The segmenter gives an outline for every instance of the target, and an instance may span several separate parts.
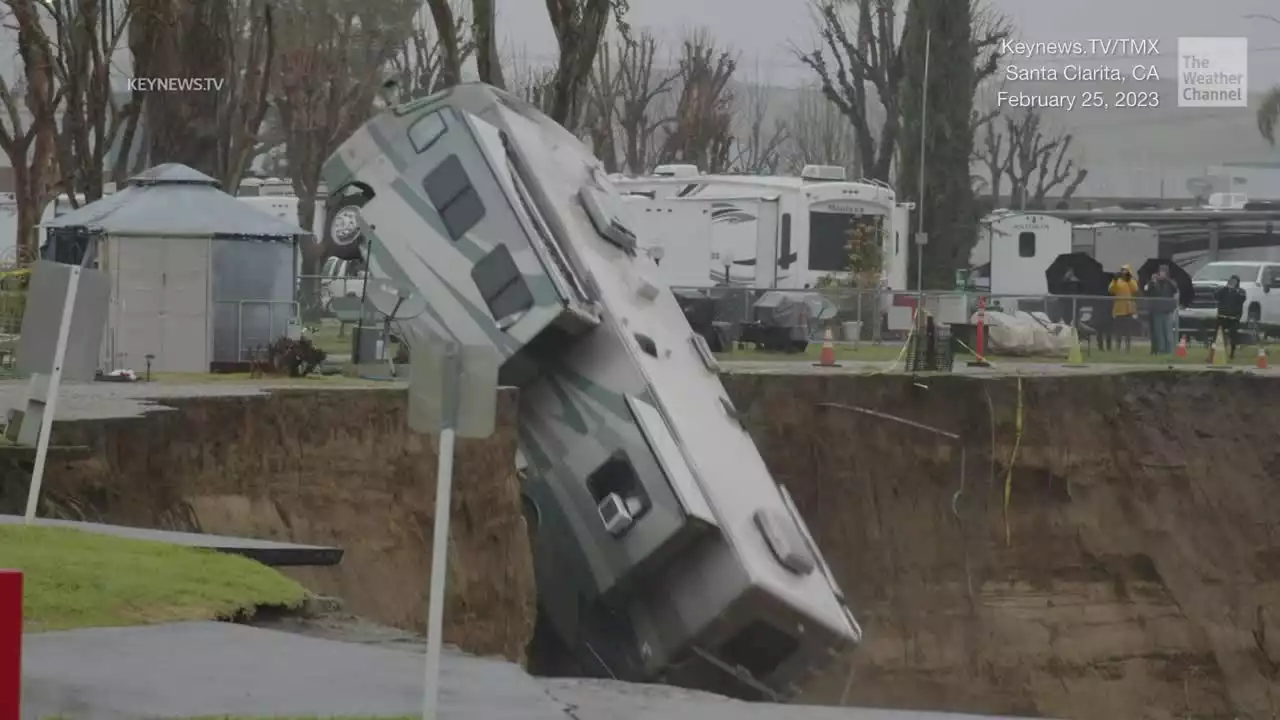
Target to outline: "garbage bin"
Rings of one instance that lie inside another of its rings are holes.
[[[384,350],[386,343],[385,328],[379,325],[365,324],[358,324],[352,327],[352,364],[358,364],[375,362],[383,360]]]
[[[862,321],[852,321],[842,323],[842,339],[848,342],[859,342],[861,338]]]

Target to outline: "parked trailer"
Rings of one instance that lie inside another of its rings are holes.
[[[1072,228],[1072,251],[1084,252],[1094,258],[1109,272],[1114,272],[1127,263],[1136,269],[1150,258],[1160,257],[1160,233],[1149,225],[1131,224],[1097,223],[1098,224],[1077,225]]]
[[[911,205],[896,204],[894,191],[886,184],[867,180],[847,182],[840,167],[810,166],[799,177],[718,175],[702,175],[695,166],[661,166],[653,176],[634,178],[614,176],[615,184],[626,193],[642,242],[662,248],[661,275],[670,285],[726,285],[725,268],[729,269],[728,284],[764,288],[800,288],[817,286],[824,277],[847,279],[850,234],[858,224],[881,237],[884,277],[891,288],[906,289],[907,227]],[[686,265],[666,261],[666,257],[681,257]]]
[[[465,84],[377,115],[343,143],[325,165],[324,176],[332,195],[329,229],[357,233],[361,239],[348,245],[372,266],[425,298],[430,311],[398,324],[411,349],[429,330],[468,344],[487,343],[504,359],[502,382],[520,386],[520,447],[542,618],[590,674],[635,681],[663,681],[750,697],[788,697],[862,634],[788,492],[774,481],[719,380],[718,365],[629,229],[620,192],[585,145],[526,102],[487,85]]]
[[[1047,295],[1048,291],[1045,272],[1058,256],[1072,251],[1072,226],[1068,221],[1035,213],[1020,213],[1001,211],[984,218],[978,241],[971,252],[970,265],[980,270],[979,275],[985,275],[988,281],[987,286],[993,294],[1030,295]]]

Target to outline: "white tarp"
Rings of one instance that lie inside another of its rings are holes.
[[[1073,342],[1069,325],[1051,322],[1044,313],[1029,313],[1021,311],[1005,312],[987,310],[985,317],[985,354],[994,355],[1037,356],[1066,356]],[[971,317],[971,323],[978,323],[978,313]]]

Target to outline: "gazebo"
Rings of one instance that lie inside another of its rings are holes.
[[[245,363],[251,351],[287,333],[289,324],[295,318],[296,246],[306,232],[295,224],[275,218],[222,191],[215,179],[181,164],[161,164],[130,179],[125,189],[62,215],[44,225],[48,237],[41,254],[48,259],[99,268],[112,278],[112,303],[102,352],[105,369],[142,369],[149,364],[154,371],[208,372],[213,364]]]

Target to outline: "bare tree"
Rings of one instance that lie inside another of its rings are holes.
[[[135,77],[176,77],[193,81],[190,91],[135,95],[134,101],[142,101],[148,143],[146,161],[151,163],[180,162],[219,179],[226,191],[235,193],[258,147],[259,133],[270,104],[268,94],[275,53],[275,24],[271,0],[137,0],[129,30]],[[212,79],[217,90],[200,87]]]
[[[419,9],[414,15],[411,23],[404,33],[403,39],[393,53],[388,65],[391,77],[395,80],[398,94],[397,101],[403,102],[433,93],[456,81],[444,70],[447,59],[446,44],[442,35],[435,29],[434,22]],[[448,35],[454,45],[460,62],[464,62],[475,52],[475,44],[468,39],[466,19],[455,16],[453,29]]]
[[[989,114],[981,120],[975,139],[973,159],[981,165],[986,174],[982,179],[986,184],[985,188],[996,204],[1000,202],[1004,178],[1009,172],[1012,162],[1013,148],[1008,136],[1001,130],[1001,117]]]
[[[473,14],[472,33],[475,43],[478,74],[481,81],[500,88],[505,88],[504,76],[498,51],[495,0],[473,0]]]
[[[506,75],[509,79],[508,90],[543,111],[548,113],[554,90],[555,67],[540,64],[526,54],[511,55],[505,62]]]
[[[629,37],[629,31],[625,23],[625,14],[628,8],[627,0],[546,0],[546,6],[559,48],[557,67],[551,85],[551,98],[543,105],[550,117],[572,132],[576,132],[583,118],[583,102],[598,51],[603,42],[609,18],[614,16],[624,37]]]
[[[708,31],[700,30],[685,38],[679,63],[679,91],[673,123],[662,144],[661,163],[692,163],[704,171],[714,173],[727,171],[730,161],[734,96],[730,87],[737,65],[735,53],[719,47]]]
[[[34,4],[40,11],[32,15],[25,10],[14,13],[19,22],[39,18],[45,21],[29,29],[30,41],[41,44],[41,54],[51,59],[60,94],[62,111],[54,131],[54,145],[60,178],[58,185],[66,192],[73,207],[79,207],[78,193],[89,203],[103,195],[106,156],[114,143],[126,117],[136,121],[139,105],[130,102],[121,112],[114,101],[111,82],[111,62],[126,29],[132,5],[128,0],[45,0]],[[120,150],[127,157],[129,148]]]
[[[601,160],[606,172],[611,173],[619,172],[619,162],[617,148],[618,120],[618,104],[621,75],[617,67],[610,44],[603,44],[597,56],[595,68],[590,79],[581,133],[590,143],[596,156]]]
[[[645,31],[632,43],[621,42],[621,59],[619,65],[619,121],[624,149],[624,163],[626,171],[633,175],[643,174],[656,158],[655,134],[673,121],[657,105],[656,101],[669,95],[678,77],[678,71],[655,73],[655,62],[659,44],[652,34]]]
[[[55,117],[62,98],[62,91],[57,82],[54,58],[50,56],[50,44],[39,40],[42,31],[40,12],[32,0],[6,0],[9,18],[16,29],[19,56],[22,62],[22,76],[18,84],[12,86],[0,73],[0,101],[3,105],[3,117],[0,121],[0,147],[10,159],[17,212],[16,260],[24,264],[34,260],[37,243],[35,233],[41,212],[50,194],[54,176],[54,145]]]
[[[843,112],[826,98],[819,86],[800,89],[795,99],[793,110],[787,118],[788,140],[784,147],[784,166],[788,172],[797,173],[807,164],[824,164],[844,167],[849,177],[858,177],[860,168],[857,158],[857,142],[853,126]]]
[[[788,137],[788,129],[784,120],[774,114],[771,100],[775,90],[757,67],[756,74],[746,82],[736,113],[742,120],[735,134],[735,157],[731,164],[735,171],[752,174],[776,174],[782,163],[785,144]]]
[[[1070,198],[1087,177],[1088,170],[1077,167],[1069,155],[1073,139],[1071,134],[1051,133],[1044,125],[1042,117],[1037,110],[1029,108],[1025,112],[1005,118],[1008,148],[1005,158],[1004,174],[1009,177],[1011,202],[1026,207],[1043,207],[1047,196],[1056,189],[1062,188],[1059,194],[1064,199]]]
[[[462,76],[462,67],[464,59],[460,37],[458,16],[449,0],[426,0],[426,4],[431,16],[435,27],[439,51],[439,62],[437,70],[439,87],[448,87],[460,83]]]
[[[400,46],[414,10],[412,0],[298,0],[281,8],[287,32],[282,35],[279,71],[273,79],[273,98],[280,120],[293,190],[298,200],[298,222],[305,230],[321,230],[313,227],[322,168],[339,143],[370,117],[379,82],[377,78]],[[304,245],[302,274],[317,275],[323,246],[318,242]]]
[[[818,29],[824,47],[808,52],[798,53],[799,59],[817,74],[823,95],[840,110],[852,125],[858,151],[859,175],[888,182],[895,154],[900,126],[900,87],[904,70],[897,15],[893,0],[820,0],[815,6]],[[854,4],[852,16],[846,13],[843,6]]]

